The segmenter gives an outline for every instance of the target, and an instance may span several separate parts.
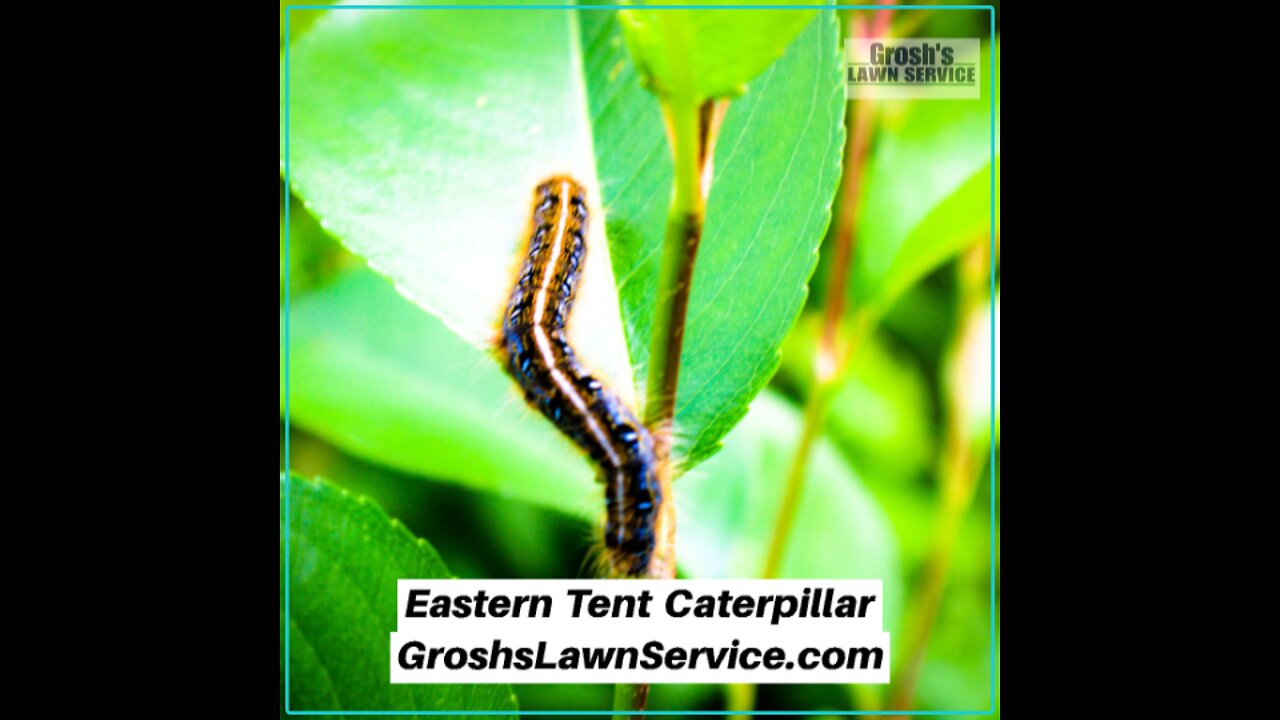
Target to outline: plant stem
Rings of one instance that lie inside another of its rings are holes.
[[[847,169],[837,208],[836,227],[833,238],[832,261],[825,290],[823,326],[815,358],[814,379],[806,403],[804,426],[789,468],[784,493],[762,576],[767,579],[777,577],[801,496],[811,447],[824,425],[827,405],[846,372],[853,349],[871,326],[871,316],[865,312],[857,312],[850,337],[841,341],[840,334],[842,321],[846,313],[845,301],[855,232],[860,214],[860,196],[863,172],[876,109],[868,100],[854,104],[850,137],[846,147],[845,165]],[[856,12],[851,18],[850,35],[856,37],[865,33],[865,23]]]
[[[756,685],[747,683],[733,683],[726,686],[728,710],[732,712],[740,712],[745,714],[732,717],[749,717],[748,713],[754,709],[756,696]]]
[[[709,188],[715,141],[727,107],[727,101],[697,101],[689,92],[678,92],[663,98],[662,105],[673,155],[674,181],[662,253],[645,389],[645,423],[654,435],[661,495],[655,532],[658,541],[645,576],[655,579],[674,579],[676,572],[675,533],[675,505],[672,484],[675,473],[672,459],[674,414],[681,354],[694,265],[702,233],[706,195]],[[644,710],[650,686],[619,684],[615,690],[615,709]],[[674,56],[684,58],[679,49]]]
[[[930,553],[923,572],[917,610],[910,616],[916,623],[907,633],[904,644],[906,661],[898,672],[889,706],[897,711],[911,708],[928,641],[940,607],[953,555],[956,538],[967,504],[945,502],[940,510]]]
[[[646,389],[646,422],[669,440],[671,435],[660,426],[673,420],[680,358],[694,262],[701,236],[704,210],[700,158],[699,103],[674,98],[663,104],[673,149],[675,172],[672,202],[669,210],[661,260],[655,315],[651,338]]]
[[[864,164],[873,128],[875,108],[871,100],[861,100],[852,111],[853,115],[851,134],[846,153],[846,161],[849,171],[841,190],[841,199],[834,237],[833,258],[826,289],[823,333],[820,345],[816,372],[818,381],[823,382],[842,375],[849,359],[852,343],[841,349],[837,335],[845,312],[844,301],[846,296],[855,232],[861,213],[860,197]]]
[[[778,577],[793,524],[799,507],[806,476],[808,461],[813,444],[822,433],[830,400],[841,386],[845,368],[854,348],[868,335],[873,326],[873,318],[868,312],[859,312],[854,315],[845,350],[834,374],[824,378],[818,377],[809,390],[802,429],[787,475],[784,492],[761,578],[774,579]]]
[[[895,12],[891,9],[885,10],[877,10],[870,13],[875,17],[871,25],[871,29],[869,37],[884,37],[888,35]],[[893,4],[893,0],[879,0],[879,5],[889,5]],[[930,11],[915,11],[918,12],[932,12]]]
[[[723,105],[711,103],[702,104],[677,96],[664,99],[663,107],[674,158],[675,177],[662,254],[646,386],[645,423],[653,431],[658,465],[658,475],[663,501],[659,506],[656,550],[646,576],[653,578],[674,578],[676,567],[674,542],[675,508],[672,484],[675,472],[672,462],[673,436],[672,431],[681,354],[695,260],[701,237],[705,207],[704,169],[709,167],[719,119],[723,117]]]
[[[971,500],[975,483],[968,435],[963,428],[964,420],[953,417],[949,419],[943,457],[942,500],[930,552],[923,572],[917,608],[911,616],[915,624],[908,632],[904,641],[906,659],[898,672],[889,706],[896,710],[910,710],[928,644],[941,605],[960,527]]]
[[[901,38],[910,37],[918,31],[921,25],[930,18],[933,13],[933,10],[917,10],[912,12],[908,12],[903,15],[901,20],[887,34],[896,38]]]
[[[861,210],[860,195],[867,152],[874,127],[875,105],[864,99],[851,108],[850,136],[845,149],[845,175],[836,209],[831,265],[825,290],[823,324],[815,355],[814,378],[806,402],[804,423],[788,472],[783,498],[771,540],[762,577],[769,580],[778,576],[798,509],[813,443],[822,432],[830,400],[842,382],[854,349],[872,328],[873,318],[869,312],[856,312],[849,337],[842,342],[840,336],[842,321],[846,313],[845,300],[851,265],[855,233]],[[848,37],[867,36],[867,23],[861,12],[850,14]],[[877,18],[876,27],[882,30],[888,26],[889,17]],[[892,16],[892,11],[880,11],[876,16]]]
[[[911,710],[928,643],[943,599],[958,534],[976,489],[980,458],[974,457],[963,378],[954,376],[946,383],[947,393],[944,445],[939,467],[941,498],[933,539],[922,577],[917,608],[910,616],[915,622],[905,636],[903,661],[897,676],[889,706],[895,710]],[[953,367],[965,367],[965,341],[972,312],[982,300],[990,261],[987,242],[979,242],[959,259],[960,276],[959,313],[962,323],[953,340],[951,354]]]
[[[643,717],[631,715],[635,711],[641,711],[645,709],[649,688],[649,684],[616,684],[615,689],[614,703],[613,707],[615,720],[626,720],[633,717]]]
[[[880,709],[881,696],[878,690],[878,685],[852,684],[845,687],[853,709],[863,711],[875,711]]]
[[[830,384],[819,382],[811,388],[806,405],[804,422],[798,444],[789,468],[783,497],[771,539],[765,566],[761,576],[765,579],[777,578],[791,530],[798,508],[804,484],[808,458],[812,444],[821,431],[830,394]]]

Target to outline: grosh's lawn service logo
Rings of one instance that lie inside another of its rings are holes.
[[[914,99],[976,99],[981,96],[980,41],[975,38],[922,38],[904,39],[882,38],[846,39],[846,97],[853,98]]]

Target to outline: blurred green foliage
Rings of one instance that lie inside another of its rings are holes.
[[[640,3],[619,13],[624,36],[634,62],[640,69],[643,82],[661,97],[684,94],[697,103],[714,98],[737,97],[746,91],[746,83],[779,58],[789,43],[813,19],[814,11],[779,9],[728,9],[717,12],[651,9],[645,6],[680,5],[686,3],[677,1]],[[771,5],[770,1],[720,0],[705,5]],[[811,0],[796,5],[817,4]]]

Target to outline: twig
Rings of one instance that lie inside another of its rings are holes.
[[[806,403],[804,426],[790,465],[783,497],[771,539],[762,578],[777,577],[801,497],[811,446],[824,425],[827,405],[844,375],[858,338],[870,328],[871,316],[864,312],[855,313],[854,331],[843,341],[840,336],[842,321],[846,313],[845,302],[855,234],[861,208],[860,197],[865,160],[873,128],[875,109],[870,101],[863,100],[852,108],[851,136],[846,146],[845,166],[846,173],[837,209],[836,228],[833,239],[832,261],[825,290],[823,326],[815,358],[814,379]],[[850,37],[866,35],[866,23],[861,14],[855,13],[850,18]]]
[[[665,98],[663,107],[675,168],[674,188],[664,241],[651,342],[646,390],[645,421],[654,436],[662,501],[655,530],[657,545],[645,577],[656,579],[674,579],[676,574],[674,477],[675,469],[672,458],[675,405],[681,355],[694,266],[702,232],[706,199],[712,176],[715,143],[728,106],[728,100],[693,103],[677,98]],[[648,684],[618,684],[615,690],[615,712],[625,709],[643,710],[647,701]]]
[[[889,707],[898,711],[911,709],[930,637],[943,599],[958,534],[976,489],[979,458],[974,457],[968,423],[968,408],[965,404],[963,383],[955,378],[947,384],[950,390],[946,405],[945,438],[939,468],[940,483],[942,495],[934,535],[922,578],[916,610],[909,617],[915,621],[905,637],[903,660],[894,685]],[[960,263],[961,286],[959,315],[966,322],[983,297],[990,260],[989,248],[984,238],[962,256]],[[951,357],[958,360],[964,351],[964,341],[968,328],[962,324],[953,341]]]

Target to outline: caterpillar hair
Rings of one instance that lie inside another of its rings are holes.
[[[502,320],[499,349],[506,370],[523,390],[525,399],[585,451],[599,468],[599,477],[604,482],[606,515],[604,534],[605,560],[613,576],[643,577],[654,558],[657,525],[662,499],[653,437],[622,400],[582,365],[570,344],[565,329],[573,304],[586,251],[587,214],[585,189],[571,177],[560,175],[544,180],[534,191],[532,222],[527,251]]]

